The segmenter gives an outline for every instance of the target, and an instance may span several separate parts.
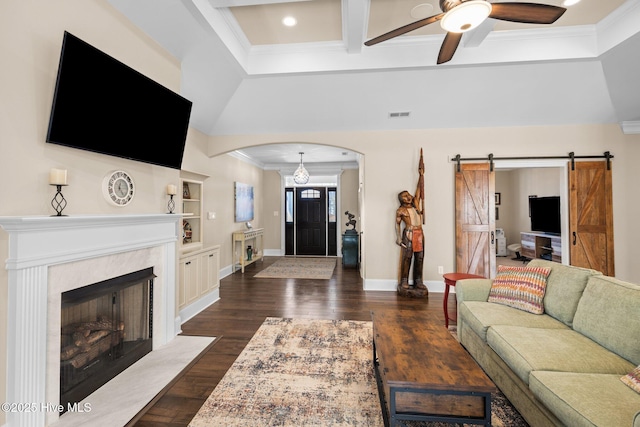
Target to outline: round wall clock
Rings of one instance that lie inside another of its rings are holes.
[[[106,199],[115,206],[125,206],[129,204],[133,198],[135,191],[134,183],[132,177],[125,171],[118,170],[110,173],[103,179],[103,192]]]

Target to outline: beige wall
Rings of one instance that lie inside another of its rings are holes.
[[[51,168],[67,168],[69,185],[63,192],[68,202],[64,214],[118,214],[157,213],[166,211],[166,184],[179,182],[179,171],[44,143],[46,135],[64,30],[68,31],[175,91],[179,93],[181,74],[178,62],[103,0],[10,0],[0,2],[0,51],[3,59],[0,74],[0,180],[4,184],[3,196],[0,202],[0,216],[27,215],[49,215],[53,213],[50,202],[54,194],[52,187],[48,185],[48,175]],[[102,178],[109,172],[116,169],[124,169],[133,176],[137,189],[134,199],[130,205],[124,208],[114,207],[106,202],[101,191]],[[5,402],[6,347],[7,275],[5,268],[0,268],[0,382],[0,401]],[[0,258],[3,262],[7,257],[7,237],[5,231],[0,231]],[[5,422],[4,414],[0,412],[0,425]]]
[[[357,169],[346,169],[342,174],[340,178],[340,210],[338,213],[338,221],[339,229],[342,233],[347,228],[346,225],[348,218],[345,214],[346,210],[355,215],[356,225],[356,230],[360,232],[361,226],[361,222],[358,203],[359,173]]]
[[[204,212],[204,233],[203,240],[204,246],[220,245],[220,267],[230,266],[232,253],[231,244],[232,232],[246,229],[245,223],[236,223],[234,216],[234,183],[238,182],[254,186],[255,219],[251,222],[255,229],[264,227],[267,232],[272,227],[270,223],[266,225],[262,207],[265,200],[265,172],[259,168],[228,155],[222,155],[207,160],[209,176],[204,182],[203,208]],[[208,219],[207,212],[214,212],[215,219]],[[269,223],[269,216],[265,219]]]
[[[363,253],[366,257],[363,275],[367,281],[392,281],[396,274],[397,249],[394,236],[394,213],[397,206],[397,192],[404,190],[414,191],[417,178],[417,166],[420,148],[424,148],[426,207],[426,248],[424,272],[427,280],[441,280],[436,268],[441,265],[447,271],[455,270],[454,168],[449,159],[459,153],[464,157],[480,157],[492,153],[496,156],[565,156],[573,150],[577,155],[600,154],[608,150],[616,157],[613,161],[614,225],[617,276],[625,280],[640,282],[640,271],[634,268],[633,259],[640,256],[640,248],[633,244],[633,236],[640,236],[640,228],[636,220],[640,206],[640,200],[629,196],[636,193],[632,183],[640,183],[640,169],[632,162],[640,153],[640,135],[624,135],[617,124],[605,125],[577,125],[512,128],[452,129],[352,132],[341,132],[219,136],[210,138],[209,153],[213,155],[242,147],[275,142],[306,142],[345,147],[363,154],[363,222],[358,226],[363,233]]]

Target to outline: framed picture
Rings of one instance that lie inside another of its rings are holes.
[[[500,205],[501,203],[501,193],[495,193],[495,205]]]
[[[183,199],[190,199],[190,191],[188,183],[184,182],[186,183],[183,183]]]
[[[235,182],[234,184],[235,218],[235,222],[246,222],[254,219],[254,191],[253,186],[246,184]]]

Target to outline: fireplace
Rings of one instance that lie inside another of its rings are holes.
[[[152,325],[153,268],[149,268],[62,293],[61,300],[60,381],[60,405],[65,409],[85,398],[152,350]]]
[[[28,402],[40,408],[60,402],[62,295],[69,291],[152,267],[154,276],[153,292],[149,291],[149,306],[153,316],[153,323],[148,325],[152,349],[141,361],[151,357],[172,341],[180,330],[181,321],[176,312],[176,251],[181,217],[177,215],[155,214],[137,215],[96,215],[57,217],[0,217],[0,226],[9,234],[9,256],[5,264],[8,274],[8,294],[7,377],[6,402]],[[58,411],[7,412],[5,426],[44,427],[76,415],[87,416],[70,410],[61,417]],[[108,396],[92,408],[91,414],[100,414],[106,419],[110,414],[101,412],[109,400]],[[97,393],[109,385],[105,384],[93,393]],[[110,399],[117,402],[120,394]],[[137,363],[127,369],[136,368]]]

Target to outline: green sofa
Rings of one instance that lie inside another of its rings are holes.
[[[501,304],[487,302],[492,282],[488,279],[469,279],[458,282],[456,288],[458,311],[458,339],[517,409],[531,426],[583,426],[640,427],[640,395],[619,380],[640,364],[640,286],[605,276],[596,271],[569,266],[543,260],[532,260],[529,266],[550,267],[544,299],[544,314],[533,314]]]

